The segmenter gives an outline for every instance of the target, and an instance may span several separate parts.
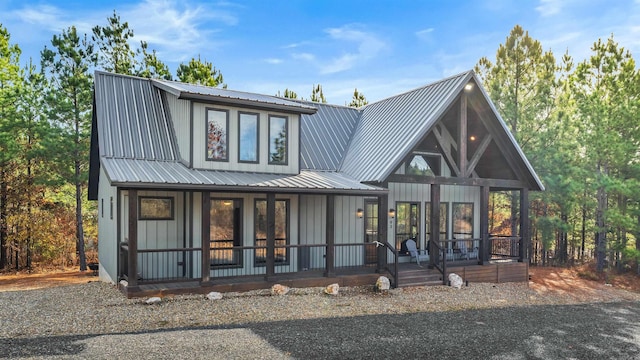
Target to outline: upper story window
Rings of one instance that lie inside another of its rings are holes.
[[[238,153],[238,162],[258,163],[259,159],[258,151],[259,147],[259,114],[253,113],[239,112],[238,115],[239,132]]]
[[[413,153],[405,165],[405,174],[409,175],[432,176],[441,176],[441,159],[440,155],[423,153]]]
[[[207,146],[206,153],[206,159],[212,161],[228,161],[228,142],[229,112],[226,110],[207,108],[206,113],[206,142]]]
[[[288,139],[287,126],[288,118],[281,116],[269,116],[269,155],[268,164],[287,165],[288,147]]]

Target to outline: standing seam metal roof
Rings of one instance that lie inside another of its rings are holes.
[[[301,169],[326,170],[331,170],[336,171],[339,167],[359,120],[361,111],[357,109],[332,105],[322,104],[314,104],[318,110],[317,114],[309,115],[302,115],[301,122],[300,157],[301,157]]]
[[[160,160],[178,160],[179,157],[173,131],[173,125],[169,123],[161,103],[159,90],[152,86],[149,80],[101,72],[95,72],[95,98],[102,100],[96,102],[96,110],[99,138],[100,157],[113,157],[133,159]]]
[[[394,169],[406,154],[413,149],[440,117],[460,92],[473,75],[472,71],[468,71],[414,90],[365,106],[355,133],[339,170],[363,182],[376,182],[383,181]]]

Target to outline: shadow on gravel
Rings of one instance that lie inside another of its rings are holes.
[[[326,359],[432,358],[443,359],[522,359],[526,358],[559,359],[571,358],[588,359],[614,358],[623,359],[640,358],[640,302],[622,302],[605,304],[521,307],[396,315],[377,315],[341,318],[330,318],[247,324],[242,326],[195,328],[174,328],[127,334],[117,342],[122,346],[127,346],[126,335],[159,334],[188,330],[202,330],[213,331],[209,338],[230,329],[246,329],[263,339],[284,356],[307,359],[319,358]],[[9,339],[0,339],[0,358],[15,358],[45,356],[97,357],[102,358],[109,355],[109,347],[98,354],[88,354],[85,340],[108,334]],[[230,358],[245,357],[239,354],[227,353],[216,345],[210,349],[212,358]],[[174,354],[168,346],[165,355],[188,355],[191,348],[183,349],[186,354]],[[150,353],[140,350],[139,359],[149,358]],[[247,341],[246,348],[250,351],[251,341]],[[182,333],[177,341],[185,340]],[[262,357],[254,352],[256,358]]]

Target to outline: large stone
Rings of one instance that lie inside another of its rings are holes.
[[[224,297],[223,296],[221,293],[217,292],[211,292],[207,294],[207,299],[210,300],[220,300]]]
[[[450,273],[448,278],[449,280],[450,286],[456,288],[456,289],[460,289],[462,287],[463,283],[463,279],[458,275],[454,273]]]
[[[381,276],[377,279],[376,284],[376,290],[379,291],[388,291],[390,288],[390,279],[385,276]]]
[[[285,295],[289,292],[290,288],[286,286],[280,284],[276,284],[271,287],[271,295]]]
[[[326,294],[335,296],[338,295],[339,289],[339,284],[335,283],[327,286],[324,291],[325,293]]]
[[[151,298],[147,299],[145,303],[149,305],[156,304],[158,304],[162,302],[162,299],[159,297],[149,297]]]

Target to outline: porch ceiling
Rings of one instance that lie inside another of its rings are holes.
[[[387,189],[361,183],[354,179],[341,173],[326,171],[303,171],[296,175],[203,170],[189,168],[180,162],[170,161],[151,161],[136,159],[108,158],[102,158],[102,163],[112,186],[144,188],[198,189],[207,190],[257,192],[324,193],[342,193],[368,195],[378,195],[386,193]]]

